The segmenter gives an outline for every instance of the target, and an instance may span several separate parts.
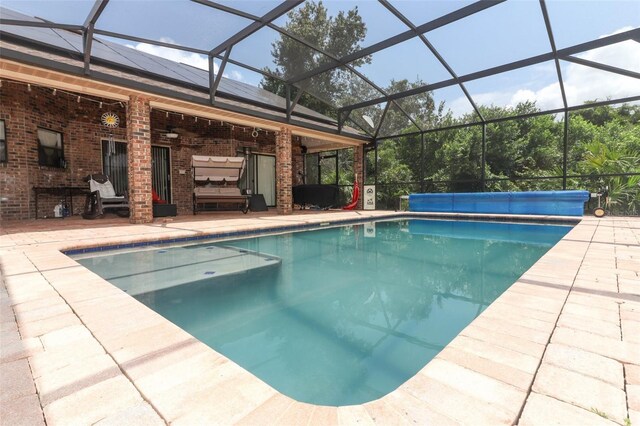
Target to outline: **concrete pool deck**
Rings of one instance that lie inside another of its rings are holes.
[[[145,225],[114,224],[110,226],[0,234],[1,287],[0,422],[7,425],[68,424],[356,424],[605,424],[640,425],[640,218],[585,218],[575,227],[414,377],[381,399],[360,406],[324,407],[297,402],[283,395],[60,252],[72,248],[194,236],[204,234],[310,224],[351,219],[383,218],[393,212],[327,212],[315,215],[216,218]]]

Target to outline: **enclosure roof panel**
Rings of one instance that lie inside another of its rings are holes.
[[[518,103],[533,104],[537,112],[557,112],[595,101],[640,102],[638,58],[640,51],[640,2],[623,0],[598,1],[438,0],[324,0],[245,0],[241,1],[189,0],[156,1],[144,0],[85,0],[67,1],[5,0],[0,10],[0,34],[4,40],[30,48],[32,58],[35,51],[50,52],[79,62],[88,78],[100,67],[196,91],[213,102],[230,101],[323,127],[328,125],[339,132],[351,131],[367,137],[421,131],[467,123],[487,122],[481,111],[496,107],[517,110]]]

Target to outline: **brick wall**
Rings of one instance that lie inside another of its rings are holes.
[[[34,218],[35,208],[32,186],[88,186],[82,179],[88,174],[102,170],[100,139],[109,137],[110,131],[99,124],[102,113],[113,110],[121,119],[121,127],[112,131],[115,139],[125,139],[124,117],[125,111],[120,105],[106,106],[107,100],[95,98],[96,103],[84,100],[78,103],[77,98],[58,93],[54,97],[52,90],[33,86],[30,91],[24,86],[4,80],[0,93],[0,119],[5,120],[8,160],[7,164],[0,164],[0,196],[8,198],[6,202],[0,202],[0,220]],[[62,133],[64,154],[67,163],[66,168],[43,167],[38,164],[38,150],[37,131],[39,127]],[[53,207],[61,201],[59,197],[42,195],[39,200],[39,217],[53,217]],[[81,213],[84,201],[83,197],[75,197],[74,202],[74,213]],[[104,102],[103,109],[99,109],[99,100]]]
[[[279,214],[288,214],[292,213],[293,202],[292,195],[292,176],[293,172],[292,155],[292,137],[291,130],[286,127],[282,127],[276,136],[276,168],[277,172],[276,181],[276,189],[277,209]]]
[[[54,97],[52,90],[33,86],[30,93],[24,85],[4,80],[0,92],[0,119],[5,120],[8,155],[8,164],[0,164],[0,196],[9,200],[0,203],[0,220],[35,218],[33,186],[73,186],[88,187],[83,179],[86,175],[102,171],[101,140],[108,139],[110,134],[117,140],[127,140],[126,103],[107,106],[114,101],[82,95],[83,99],[78,104],[76,95],[70,96],[59,92]],[[276,155],[276,132],[261,130],[255,139],[250,128],[185,116],[152,110],[150,126],[151,145],[170,147],[171,157],[171,179],[173,202],[177,204],[179,214],[191,214],[193,180],[190,163],[192,155],[242,156],[243,147],[248,147],[255,153]],[[37,131],[39,127],[61,132],[63,136],[64,154],[68,166],[64,169],[38,166],[38,152]],[[301,147],[302,139],[295,137],[290,151],[292,156],[289,162],[288,177],[276,185],[298,183],[303,166]],[[39,217],[53,216],[53,208],[60,201],[59,197],[41,195],[39,201]],[[120,116],[120,127],[111,131],[100,124],[101,114],[110,110]],[[164,136],[167,125],[180,129],[181,136],[177,139],[168,139]],[[80,214],[83,208],[84,197],[74,197],[74,214]],[[284,201],[289,207],[291,203],[290,194]],[[98,107],[101,100],[104,107]]]
[[[149,223],[153,221],[152,202],[152,177],[150,111],[149,100],[138,96],[131,96],[127,108],[127,136],[128,172],[130,216],[131,223]]]

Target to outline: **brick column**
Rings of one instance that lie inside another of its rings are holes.
[[[359,145],[354,148],[354,171],[356,175],[358,183],[360,194],[357,204],[356,209],[359,210],[363,209],[363,201],[364,167],[364,145]]]
[[[282,127],[279,132],[276,132],[276,196],[277,210],[279,214],[291,214],[293,202],[292,197],[292,138],[291,129],[286,127]]]
[[[128,160],[128,191],[130,203],[130,223],[149,223],[153,221],[152,204],[152,179],[150,113],[149,99],[138,96],[130,96],[126,114],[127,122]]]

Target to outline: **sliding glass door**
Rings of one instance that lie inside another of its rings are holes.
[[[256,169],[256,192],[263,195],[267,206],[276,206],[276,176],[275,157],[264,155],[255,155]]]

